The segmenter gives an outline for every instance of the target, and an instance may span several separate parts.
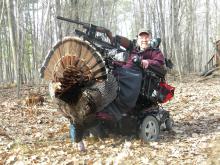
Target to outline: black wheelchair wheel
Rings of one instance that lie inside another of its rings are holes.
[[[140,138],[144,140],[145,142],[150,141],[154,141],[158,139],[160,130],[159,124],[156,118],[152,116],[146,116],[142,123],[140,127]]]
[[[165,124],[166,128],[167,131],[171,131],[173,127],[174,123],[174,120],[171,118],[169,118],[165,120]]]

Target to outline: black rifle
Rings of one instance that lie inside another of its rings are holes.
[[[80,21],[74,20],[68,18],[60,17],[62,16],[57,16],[57,19],[73,23],[80,25],[82,25],[86,30],[86,32],[82,32],[82,31],[75,29],[75,33],[80,37],[82,36],[84,40],[88,41],[97,48],[102,50],[109,49],[117,49],[118,52],[124,52],[125,50],[118,48],[110,43],[102,40],[101,38],[97,36],[97,32],[101,33],[106,34],[109,30],[103,27],[94,25],[93,24],[85,23]]]

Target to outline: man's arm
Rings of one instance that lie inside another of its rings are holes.
[[[165,64],[165,60],[163,55],[161,51],[159,50],[153,50],[151,53],[150,59],[148,56],[148,58],[144,56],[142,62],[142,64],[143,68],[147,68],[149,66],[156,66],[160,67],[164,65]]]
[[[149,59],[149,64],[152,65],[161,66],[165,64],[165,60],[164,56],[160,50],[156,50],[152,52],[152,57],[153,58]]]

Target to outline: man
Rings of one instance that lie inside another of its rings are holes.
[[[125,64],[118,68],[114,71],[115,77],[118,77],[119,84],[119,88],[118,97],[113,103],[106,107],[105,112],[111,112],[115,116],[116,120],[120,120],[121,116],[120,114],[125,113],[131,110],[135,107],[141,89],[142,79],[142,75],[143,69],[146,69],[150,67],[159,68],[163,67],[165,63],[164,57],[160,50],[156,46],[155,48],[151,47],[149,43],[151,40],[152,35],[150,30],[142,29],[138,33],[137,38],[137,42],[136,44],[126,38],[121,36],[117,36],[113,37],[111,32],[107,31],[106,33],[110,40],[112,44],[118,44],[122,46],[126,49],[129,54],[128,58]]]
[[[130,55],[124,67],[125,68],[131,68],[135,65],[134,60],[135,57],[140,57],[141,63],[141,67],[145,68],[144,69],[148,68],[148,66],[154,66],[161,67],[165,64],[165,60],[163,55],[159,49],[150,47],[149,41],[150,42],[152,38],[152,36],[151,31],[146,29],[140,29],[137,36],[137,45],[133,42],[124,37],[120,36],[117,36],[113,37],[111,32],[109,31],[107,32],[107,36],[108,36],[112,44],[117,44],[117,42],[123,47],[127,49]]]

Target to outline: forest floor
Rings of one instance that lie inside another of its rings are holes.
[[[85,139],[86,148],[86,152],[79,152],[71,143],[69,137],[69,122],[56,109],[49,97],[47,91],[47,87],[40,87],[40,93],[44,95],[46,99],[42,106],[26,106],[23,102],[31,89],[38,89],[28,86],[22,87],[20,100],[16,98],[16,88],[0,89],[0,164],[57,164],[136,164],[156,164],[160,165],[167,164],[197,164],[201,165],[214,164],[220,164],[220,78],[214,78],[198,82],[200,78],[194,75],[190,75],[180,82],[172,80],[168,83],[176,87],[175,96],[170,102],[164,105],[165,109],[169,110],[172,115],[175,122],[172,132],[162,131],[160,134],[160,139],[156,142],[143,143],[140,139],[123,136],[117,136],[111,135],[107,138],[101,140],[89,138]]]

